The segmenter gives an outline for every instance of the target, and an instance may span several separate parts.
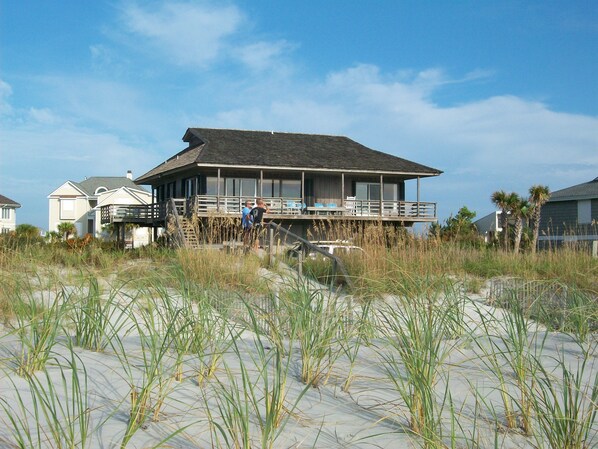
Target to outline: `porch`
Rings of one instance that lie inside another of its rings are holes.
[[[417,222],[437,222],[437,203],[412,201],[380,200],[359,200],[352,196],[335,203],[317,203],[308,207],[301,198],[281,197],[264,198],[270,212],[265,215],[266,219],[303,220],[325,219],[336,220],[345,220],[349,219],[362,220],[400,221],[410,224]],[[240,216],[245,201],[249,199],[255,203],[256,198],[214,195],[196,195],[189,198],[173,199],[178,215],[183,216],[195,214],[200,217],[233,216]],[[111,205],[101,207],[101,223],[134,223],[147,226],[161,226],[165,221],[168,213],[166,201],[141,206]]]

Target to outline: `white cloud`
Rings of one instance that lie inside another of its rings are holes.
[[[210,4],[206,2],[165,2],[154,8],[150,6],[143,7],[133,3],[125,3],[122,12],[122,19],[125,29],[129,34],[141,39],[144,43],[148,42],[155,51],[159,52],[160,56],[180,66],[196,66],[205,67],[216,59],[225,45],[225,40],[236,32],[243,21],[243,16],[237,7],[231,6],[222,6],[218,4]]]
[[[12,107],[9,102],[9,98],[12,94],[12,89],[10,85],[1,79],[0,80],[0,115],[9,115],[13,112]]]
[[[46,124],[57,124],[60,120],[50,109],[46,108],[37,108],[31,107],[28,112],[28,116],[30,120],[41,123]]]
[[[436,179],[422,181],[422,194],[425,200],[439,202],[440,215],[445,218],[465,204],[482,214],[493,208],[489,198],[493,191],[503,189],[525,194],[530,185],[546,184],[554,190],[590,180],[598,175],[598,117],[558,112],[543,103],[510,95],[494,96],[453,106],[442,106],[433,101],[434,95],[456,82],[467,83],[491,76],[491,72],[476,70],[459,79],[452,80],[439,69],[431,69],[418,72],[404,71],[394,74],[384,73],[377,66],[362,64],[329,74],[320,83],[282,82],[275,88],[270,84],[237,92],[239,106],[222,110],[216,115],[200,117],[196,122],[225,127],[339,134],[344,134],[368,146],[443,170],[444,174]],[[415,186],[410,186],[408,196],[415,197]]]
[[[262,71],[279,65],[282,56],[294,48],[294,46],[283,40],[274,42],[262,41],[241,46],[237,49],[233,50],[233,54],[245,65],[252,70],[257,71]]]
[[[288,57],[296,45],[283,39],[270,40],[252,33],[243,12],[229,3],[180,2],[122,3],[120,30],[130,47],[147,57],[129,64],[121,48],[98,43],[89,47],[93,67],[110,69],[121,64],[138,69],[141,74],[128,84],[119,77],[40,76],[30,81],[45,96],[14,110],[9,101],[13,88],[0,79],[0,112],[11,118],[0,123],[0,148],[3,184],[8,178],[4,173],[21,173],[21,178],[38,177],[45,185],[37,187],[44,201],[51,183],[97,175],[117,175],[131,168],[136,175],[144,173],[181,148],[179,138],[187,126],[207,126],[345,135],[373,148],[443,170],[443,176],[421,182],[422,200],[439,202],[440,217],[445,218],[465,204],[482,215],[493,207],[489,200],[492,191],[502,189],[524,193],[531,184],[548,184],[553,190],[593,179],[598,175],[598,118],[554,111],[547,104],[511,95],[497,95],[448,106],[434,100],[457,83],[465,87],[495,76],[491,70],[476,68],[460,76],[450,76],[439,66],[417,71],[410,68],[388,72],[373,64],[360,64],[335,70],[320,78],[306,73]],[[163,85],[152,74],[157,61],[176,65]],[[408,185],[407,199],[415,199],[415,185]],[[250,69],[240,77],[235,70],[239,64]],[[220,62],[222,70],[195,70],[216,67]]]
[[[198,2],[161,2],[156,4],[140,6],[136,3],[123,3],[121,19],[122,29],[131,47],[155,59],[162,60],[180,67],[209,69],[218,64],[235,63],[254,72],[263,72],[270,69],[279,72],[287,70],[290,64],[284,58],[298,46],[283,39],[269,40],[253,35],[250,25],[241,11],[233,5],[207,1]],[[93,46],[91,50],[94,58],[101,60],[114,58],[109,52],[100,46]]]

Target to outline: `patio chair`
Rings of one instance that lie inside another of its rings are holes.
[[[291,214],[300,214],[301,210],[301,204],[291,200],[286,201],[286,212],[290,213]]]

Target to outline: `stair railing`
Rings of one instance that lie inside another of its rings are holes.
[[[174,227],[175,225],[175,232],[171,235],[173,235],[173,242],[175,246],[183,248],[187,247],[187,243],[180,221],[178,211],[179,205],[176,203],[174,198],[170,198],[170,199],[167,203],[167,216],[173,217]]]
[[[283,234],[287,237],[299,242],[310,252],[317,253],[326,258],[330,259],[333,266],[333,272],[332,281],[340,274],[342,277],[345,284],[349,289],[352,289],[353,285],[352,281],[342,261],[336,256],[323,249],[303,238],[293,233],[276,223],[270,222],[266,225],[269,232],[268,241],[269,239],[269,252],[270,262],[271,264],[274,252],[274,231]],[[299,275],[302,270],[301,256],[298,266]]]

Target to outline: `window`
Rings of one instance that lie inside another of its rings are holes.
[[[240,197],[255,197],[257,190],[257,180],[252,178],[225,178],[225,192],[220,192],[229,197],[233,196]]]
[[[262,195],[265,197],[273,197],[296,198],[301,198],[301,180],[291,180],[285,179],[281,180],[277,179],[263,179]]]
[[[167,199],[175,197],[176,193],[175,191],[175,187],[176,183],[175,182],[171,182],[166,184],[166,197],[163,199]]]
[[[383,188],[383,200],[388,201],[397,201],[398,199],[398,185],[395,183],[384,183]]]
[[[379,201],[380,199],[380,183],[370,183],[356,182],[356,199],[360,200]]]
[[[94,194],[97,195],[107,191],[109,190],[105,187],[101,186],[96,189]]]
[[[218,193],[218,178],[216,177],[207,177],[206,180],[206,195],[217,195]],[[224,179],[220,177],[220,195],[224,195]]]
[[[157,187],[156,195],[157,201],[165,201],[166,197],[165,196],[165,185],[161,185]]]
[[[219,194],[223,196],[234,197],[257,197],[257,180],[252,178],[220,178],[220,187]],[[218,178],[214,177],[206,177],[206,195],[218,195]]]
[[[284,198],[301,198],[301,180],[281,180],[281,196]]]
[[[10,232],[10,229],[8,228],[2,228],[2,234],[6,234]]]
[[[577,202],[578,214],[578,224],[591,224],[592,220],[591,213],[591,200],[581,200]]]
[[[11,219],[10,218],[10,208],[5,207],[3,208],[2,209],[2,219],[7,220]]]
[[[75,219],[75,199],[60,199],[60,219]]]
[[[196,182],[195,178],[189,178],[185,180],[184,188],[185,198],[189,198],[196,194]]]
[[[263,197],[280,197],[280,181],[271,179],[264,179],[262,186],[262,193]]]

